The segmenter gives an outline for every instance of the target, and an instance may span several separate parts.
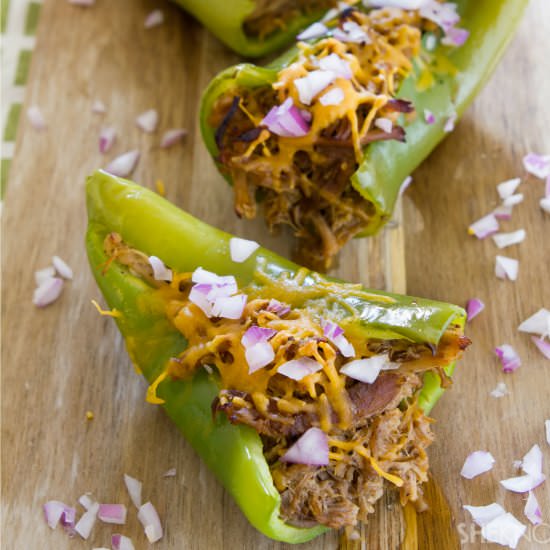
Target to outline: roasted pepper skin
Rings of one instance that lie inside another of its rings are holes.
[[[529,0],[494,0],[481,6],[478,0],[456,0],[461,18],[460,26],[470,31],[470,36],[463,46],[453,49],[440,45],[433,53],[448,59],[456,69],[456,74],[437,74],[433,86],[423,91],[417,90],[417,75],[413,73],[403,81],[397,96],[412,101],[417,113],[416,120],[403,120],[402,125],[406,132],[406,142],[390,141],[375,142],[365,147],[363,160],[351,179],[352,186],[366,199],[374,204],[376,211],[370,224],[360,236],[373,235],[391,218],[401,185],[406,177],[411,174],[445,136],[444,125],[451,114],[455,113],[460,117],[487,80],[496,66],[519,22]],[[201,131],[206,145],[220,170],[222,166],[216,161],[219,153],[214,137],[215,131],[208,123],[215,102],[225,91],[241,88],[253,88],[269,85],[276,81],[278,72],[296,59],[298,51],[295,47],[267,67],[262,68],[251,64],[240,64],[223,71],[211,81],[203,96],[200,115]],[[423,115],[424,109],[430,109],[437,121],[432,125],[425,123]]]
[[[291,20],[284,29],[276,31],[263,39],[247,36],[243,29],[243,24],[247,16],[251,14],[254,8],[254,2],[250,0],[173,0],[180,6],[195,17],[221,41],[234,51],[244,57],[251,58],[261,57],[277,51],[291,43],[300,31],[323,15],[323,12],[315,11],[302,15]]]
[[[231,236],[192,217],[150,190],[100,171],[87,179],[87,204],[89,221],[86,243],[91,269],[108,305],[119,312],[115,320],[124,337],[131,360],[150,383],[162,373],[169,359],[185,350],[186,340],[166,318],[164,304],[152,287],[115,262],[110,262],[104,251],[104,238],[111,232],[119,233],[127,244],[148,254],[160,257],[167,265],[180,272],[191,272],[199,266],[219,274],[233,274],[241,287],[254,282],[258,266],[274,277],[283,272],[294,274],[298,266],[262,248],[243,264],[231,262],[228,242]],[[158,388],[157,395],[165,401],[164,408],[183,434],[232,496],[252,525],[265,535],[276,540],[292,543],[304,542],[324,532],[326,527],[302,529],[285,524],[279,517],[280,496],[274,486],[258,434],[251,427],[230,424],[224,414],[212,417],[211,404],[219,389],[217,377],[201,369],[191,380],[165,379]],[[464,325],[465,313],[461,308],[448,304],[372,291],[373,299],[349,298],[361,316],[353,321],[353,328],[366,336],[404,336],[413,340],[437,343],[450,323]],[[441,393],[438,376],[429,374],[420,398],[425,412],[429,411]],[[395,298],[395,303],[377,302],[377,296]],[[335,314],[340,323],[346,321]],[[448,368],[449,375],[454,365]]]

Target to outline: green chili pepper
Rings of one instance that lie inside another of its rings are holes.
[[[105,237],[112,232],[119,233],[126,244],[149,255],[155,255],[177,272],[188,272],[200,267],[221,275],[234,274],[240,288],[246,287],[257,293],[280,288],[278,297],[296,306],[312,309],[323,307],[323,314],[342,324],[348,330],[362,337],[395,337],[436,344],[451,324],[464,327],[465,311],[454,305],[363,289],[358,293],[358,286],[341,283],[331,286],[331,294],[337,294],[343,307],[329,307],[326,293],[315,291],[331,280],[310,271],[300,286],[292,287],[291,278],[299,268],[294,264],[262,248],[242,264],[230,259],[229,242],[231,236],[192,217],[150,190],[103,172],[97,172],[87,181],[87,203],[89,222],[86,243],[90,264],[98,285],[110,307],[118,311],[116,322],[125,339],[130,358],[151,384],[162,373],[171,357],[178,356],[187,346],[185,338],[171,323],[165,313],[165,306],[155,289],[116,262],[109,263],[104,248]],[[225,415],[212,416],[211,404],[219,390],[217,376],[200,369],[191,380],[165,379],[157,388],[157,395],[164,400],[165,410],[195,449],[233,497],[251,524],[268,537],[291,543],[305,542],[325,531],[326,527],[298,528],[286,524],[279,518],[280,496],[274,486],[258,434],[248,426],[230,424]],[[424,378],[424,385],[419,401],[425,412],[429,412],[442,392],[437,374],[427,373]],[[446,368],[450,375],[454,364]]]
[[[451,115],[461,116],[490,75],[495,67],[521,18],[528,0],[493,0],[482,5],[476,0],[456,0],[461,17],[460,25],[471,33],[464,45],[452,49],[441,45],[432,53],[435,58],[448,60],[456,70],[456,74],[436,74],[434,84],[423,92],[417,89],[419,69],[404,80],[396,97],[412,101],[417,113],[416,119],[402,124],[406,132],[406,142],[392,141],[377,141],[363,148],[363,160],[351,178],[352,185],[363,197],[374,205],[375,213],[361,236],[375,234],[384,223],[390,219],[403,181],[429,154],[445,136],[444,124]],[[219,154],[215,138],[215,129],[208,122],[216,101],[220,96],[245,88],[251,89],[270,86],[276,81],[279,71],[297,59],[298,51],[293,47],[289,52],[264,68],[249,64],[240,64],[225,70],[212,80],[203,96],[201,110],[201,126],[203,138],[208,149],[216,161]],[[436,121],[433,125],[424,121],[423,113],[426,108],[434,114]]]
[[[263,38],[247,34],[244,25],[247,17],[251,15],[254,9],[254,0],[235,0],[231,1],[223,0],[174,0],[181,6],[195,17],[204,25],[219,39],[237,53],[245,57],[259,57],[267,55],[280,49],[292,42],[300,31],[323,15],[324,9],[313,9],[305,11],[301,11],[301,15],[294,17],[287,21],[284,27],[276,30]]]

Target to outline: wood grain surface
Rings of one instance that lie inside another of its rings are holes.
[[[526,499],[499,486],[499,480],[518,475],[512,465],[537,442],[543,451],[546,475],[550,475],[550,448],[544,440],[544,420],[550,418],[550,362],[538,352],[528,335],[517,331],[518,324],[542,307],[550,308],[550,217],[537,205],[544,192],[544,182],[526,173],[521,158],[529,151],[550,154],[550,64],[550,3],[544,0],[531,2],[517,34],[492,78],[453,132],[414,174],[414,183],[404,197],[406,246],[407,290],[410,294],[428,296],[460,304],[472,297],[480,297],[487,307],[466,329],[473,342],[456,372],[454,387],[444,397],[434,411],[437,439],[430,451],[432,474],[440,483],[452,510],[454,524],[466,549],[492,547],[482,543],[478,529],[472,530],[470,516],[462,508],[463,504],[482,505],[497,501],[521,521],[528,524],[523,512]],[[516,207],[511,220],[502,222],[501,231],[511,231],[524,227],[528,235],[523,243],[499,251],[491,238],[481,241],[466,235],[468,224],[494,209],[499,201],[495,184],[514,177],[523,178],[518,191],[524,194],[524,202]],[[550,483],[546,483],[534,490],[543,511],[543,526],[530,527],[518,548],[550,548]],[[462,480],[458,474],[467,455],[478,448],[490,451],[496,459],[494,470],[474,480]],[[503,374],[493,352],[494,347],[504,343],[515,346],[522,359],[522,367],[513,374]],[[496,253],[519,259],[519,275],[516,283],[497,279],[493,273]],[[443,547],[429,542],[433,533],[419,529],[419,548],[436,549]],[[510,394],[498,400],[489,395],[500,381],[507,383]]]
[[[88,268],[83,242],[86,223],[84,185],[85,176],[126,150],[137,148],[143,153],[133,179],[151,188],[161,178],[169,199],[209,223],[288,255],[291,239],[270,237],[261,220],[243,223],[234,217],[231,194],[215,169],[200,139],[197,116],[200,93],[214,74],[238,60],[188,16],[169,3],[150,0],[99,1],[93,9],[83,9],[59,0],[44,1],[25,105],[39,105],[48,123],[48,130],[38,133],[24,120],[19,130],[3,214],[2,357],[2,547],[9,549],[86,549],[110,545],[111,533],[120,532],[133,538],[137,550],[149,548],[123,485],[124,472],[143,480],[143,496],[158,508],[166,533],[155,549],[281,549],[291,547],[268,540],[252,529],[232,501],[159,408],[144,403],[145,382],[135,375],[112,319],[99,318],[89,301],[100,297]],[[526,177],[522,190],[526,197],[507,226],[527,228],[527,241],[509,252],[521,261],[518,283],[500,282],[493,276],[494,244],[466,238],[466,226],[496,205],[495,183],[523,173],[521,158],[528,149],[550,152],[550,126],[548,65],[550,6],[545,0],[533,1],[519,32],[494,78],[449,138],[414,175],[414,184],[404,197],[404,224],[398,208],[397,225],[373,239],[354,242],[342,253],[338,275],[370,286],[412,293],[462,303],[474,294],[485,300],[488,308],[472,325],[469,332],[475,343],[457,371],[456,383],[435,411],[437,440],[431,452],[435,484],[430,486],[431,511],[410,520],[407,539],[404,514],[391,494],[383,499],[360,544],[342,542],[342,547],[394,550],[405,540],[409,548],[453,550],[465,519],[462,504],[485,504],[497,499],[523,521],[521,496],[499,490],[497,480],[513,475],[512,464],[536,442],[543,445],[543,420],[550,417],[548,366],[526,336],[516,333],[517,324],[544,304],[549,308],[550,220],[536,205],[544,190],[541,181]],[[102,502],[123,502],[130,506],[125,527],[97,523],[89,540],[71,539],[60,529],[52,532],[42,519],[42,503],[53,498],[72,504],[88,490]],[[48,265],[53,254],[61,255],[76,271],[58,302],[41,311],[32,306],[35,270]],[[468,483],[457,475],[469,451],[482,448],[492,451],[498,461],[494,471]],[[517,345],[525,365],[512,376],[501,375],[491,348],[506,341]],[[186,142],[167,150],[157,148],[163,130],[180,125],[190,130]],[[151,136],[135,127],[135,115],[153,107],[160,112],[159,130]],[[118,129],[116,145],[106,158],[97,152],[98,133],[104,124]],[[149,31],[142,28],[146,14],[159,5],[166,14],[166,23]],[[340,543],[334,532],[301,547],[305,549],[335,549]],[[546,522],[550,523],[549,484],[536,490]],[[488,395],[499,380],[507,381],[511,394],[497,401]],[[102,99],[109,108],[105,116],[90,114],[93,99]],[[524,540],[519,548],[542,548],[547,546]],[[466,548],[485,548],[477,535]],[[163,478],[163,472],[175,466],[176,477]],[[86,420],[86,411],[94,412],[94,420]]]

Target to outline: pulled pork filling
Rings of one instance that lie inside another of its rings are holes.
[[[362,161],[364,146],[383,139],[404,141],[405,132],[398,122],[399,115],[414,110],[409,102],[394,98],[400,83],[412,70],[412,58],[417,56],[420,50],[422,20],[417,12],[391,8],[373,10],[367,13],[351,8],[344,11],[333,24],[332,35],[313,44],[300,43],[298,60],[282,69],[271,86],[232,89],[218,97],[208,123],[215,129],[221,169],[230,176],[234,186],[236,212],[240,217],[255,218],[257,197],[263,203],[265,219],[272,230],[283,224],[292,227],[298,240],[295,256],[299,262],[321,271],[327,270],[341,247],[350,239],[368,229],[370,224],[376,222],[375,206],[355,190],[350,179]],[[288,134],[265,122],[266,114],[290,99],[303,131]],[[336,76],[319,91],[317,79],[326,77],[332,71]],[[315,93],[309,98],[303,90],[312,85]]]
[[[173,273],[171,282],[155,280],[149,257],[123,243],[119,235],[111,234],[105,239],[105,251],[111,259],[129,267],[132,272],[156,287],[166,305],[166,315],[188,341],[188,348],[169,362],[166,369],[149,388],[148,397],[154,403],[157,384],[167,376],[178,378],[190,377],[200,368],[218,370],[220,391],[212,404],[213,414],[225,414],[231,423],[249,425],[260,434],[275,486],[281,495],[281,515],[288,523],[304,526],[316,523],[335,528],[352,526],[365,521],[387,485],[399,488],[401,503],[420,501],[422,494],[421,484],[427,480],[428,460],[426,449],[432,441],[431,421],[418,406],[417,399],[422,386],[422,375],[429,371],[437,372],[444,383],[450,383],[442,368],[455,361],[469,342],[458,326],[451,326],[436,346],[399,339],[364,339],[319,316],[317,309],[296,307],[273,298],[270,286],[231,288],[232,295],[246,297],[239,311],[226,318],[211,312],[196,296],[206,288],[212,300],[214,290],[234,285],[233,277],[219,277],[200,268],[193,273]],[[328,439],[328,462],[315,466],[306,461],[285,460],[285,454],[311,428],[321,429]],[[382,357],[383,365],[372,383],[365,383],[345,374],[342,370],[355,360]],[[252,333],[263,335],[256,343],[267,346],[271,355],[259,365],[252,365]],[[290,366],[305,360],[316,367],[306,373],[289,370]],[[197,281],[201,276],[211,282],[207,285]],[[336,287],[327,297],[338,295]]]
[[[275,32],[280,30],[284,30],[287,26],[288,22],[304,14],[308,14],[320,12],[336,5],[336,0],[256,0],[253,11],[245,20],[243,24],[243,30],[248,36],[263,39]]]

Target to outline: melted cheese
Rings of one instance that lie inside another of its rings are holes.
[[[315,144],[322,131],[341,120],[349,120],[352,136],[352,142],[357,163],[361,162],[363,153],[361,142],[372,128],[375,118],[380,115],[397,121],[398,112],[381,112],[394,94],[397,79],[401,79],[411,72],[412,66],[410,59],[420,52],[420,21],[418,15],[401,10],[387,10],[381,9],[367,14],[357,11],[352,16],[356,22],[362,26],[370,38],[370,43],[360,44],[340,41],[330,37],[311,45],[299,42],[300,55],[298,60],[280,71],[273,88],[277,91],[280,103],[289,97],[302,109],[308,110],[312,117],[311,130],[304,136],[291,138],[274,136],[277,141],[277,153],[265,147],[257,148],[258,144],[263,144],[271,134],[262,135],[252,142],[243,155],[230,159],[236,164],[246,161],[248,171],[270,172],[278,177],[280,187],[284,187],[284,174],[289,172],[295,152],[299,150],[308,152],[313,162],[320,162],[323,156],[315,150]],[[333,53],[349,63],[353,75],[352,79],[339,78],[317,95],[322,95],[335,86],[344,91],[344,99],[337,105],[323,105],[316,100],[309,106],[301,103],[294,81],[317,69],[319,60]],[[240,107],[256,127],[266,113],[255,113],[250,110],[256,106],[253,101],[250,109],[246,108],[241,100]],[[362,107],[367,111],[367,115],[359,126],[358,110]],[[288,184],[292,185],[291,177]]]
[[[374,472],[398,487],[404,487],[404,479],[384,469],[384,464],[395,462],[391,469],[399,468],[399,457],[408,456],[408,450],[415,423],[421,414],[413,401],[403,412],[399,412],[402,436],[383,452],[377,449],[376,431],[381,417],[376,417],[359,430],[349,430],[353,422],[351,405],[346,388],[347,377],[339,372],[343,361],[333,344],[324,339],[322,328],[309,311],[295,307],[282,318],[267,310],[268,299],[256,296],[259,291],[253,287],[240,289],[250,297],[240,320],[209,319],[196,305],[189,301],[192,273],[173,273],[172,283],[155,281],[145,255],[125,245],[117,234],[107,236],[105,247],[111,257],[128,266],[155,287],[159,298],[158,303],[163,304],[167,316],[188,341],[188,347],[177,357],[172,358],[164,369],[148,388],[146,400],[159,405],[165,401],[156,395],[159,385],[169,377],[180,378],[191,377],[201,366],[215,365],[219,373],[221,388],[246,392],[249,397],[234,395],[232,404],[243,409],[252,407],[265,418],[282,421],[272,410],[273,405],[286,416],[283,421],[292,423],[295,416],[303,413],[315,415],[322,430],[329,435],[330,461],[354,465],[358,459],[370,466]],[[250,375],[241,339],[243,334],[252,324],[277,331],[270,341],[276,356],[271,367],[259,369]],[[439,367],[457,355],[457,333],[449,330],[442,339],[434,357],[427,349],[423,357],[401,365],[400,370],[406,371],[408,363],[412,370]],[[300,357],[310,357],[322,364],[322,369],[297,381],[278,374],[279,366],[289,360]],[[317,296],[319,282],[306,270],[300,270],[293,279],[278,280],[278,287],[289,290],[297,285],[304,292]],[[363,344],[347,333],[359,357],[372,355]],[[426,455],[422,447],[416,447],[416,458],[424,460]],[[280,455],[286,448],[284,439],[279,444]],[[266,284],[264,290],[270,298],[271,284]],[[386,298],[375,295],[370,299],[382,301]],[[350,285],[358,295],[365,292]],[[331,283],[323,291],[330,294]],[[302,286],[307,282],[310,288]],[[301,301],[305,295],[299,294]]]

